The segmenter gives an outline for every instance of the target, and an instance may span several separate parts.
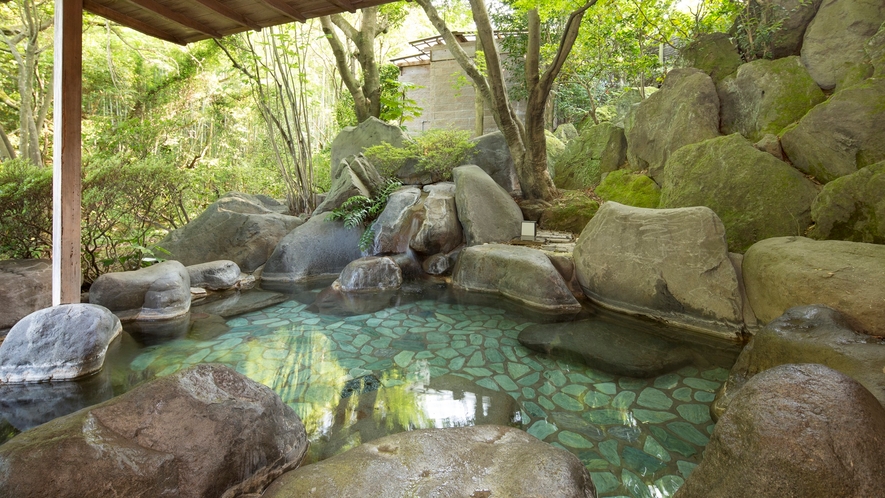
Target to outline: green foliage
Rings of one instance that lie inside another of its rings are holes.
[[[52,169],[37,167],[23,159],[5,161],[0,166],[0,242],[0,257],[18,259],[49,257],[51,251],[52,235]]]
[[[764,6],[754,1],[750,1],[738,14],[732,27],[731,32],[741,54],[745,61],[749,61],[762,58],[769,59],[773,57],[772,49],[775,36],[782,26],[784,21],[791,13],[779,5],[768,4]]]
[[[387,179],[382,188],[375,196],[371,198],[362,195],[352,196],[331,212],[327,218],[328,221],[342,220],[346,228],[366,227],[360,238],[359,247],[361,251],[368,251],[372,246],[374,239],[374,231],[370,225],[383,211],[387,204],[390,195],[403,185],[395,179]]]
[[[399,81],[399,68],[393,64],[385,64],[380,66],[381,100],[381,113],[380,117],[382,121],[394,123],[400,125],[421,115],[422,108],[418,106],[415,100],[407,97],[407,92],[420,88],[412,83]],[[354,126],[358,124],[353,97],[349,92],[342,92],[334,108],[335,119],[340,127]]]
[[[468,131],[462,130],[452,130],[434,129],[428,131],[409,143],[404,147],[398,148],[386,143],[368,148],[364,151],[364,155],[383,175],[392,176],[410,161],[415,161],[415,170],[419,173],[429,173],[436,178],[447,180],[451,179],[453,168],[461,164],[469,152],[475,147],[475,143],[470,141]]]

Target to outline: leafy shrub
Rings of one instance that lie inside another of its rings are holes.
[[[369,251],[374,241],[374,231],[371,225],[374,220],[379,216],[386,206],[390,195],[403,185],[395,179],[387,179],[383,187],[376,196],[371,198],[361,195],[351,197],[345,201],[337,208],[333,210],[327,218],[328,221],[342,220],[346,228],[366,227],[359,241],[359,247],[361,251]]]
[[[438,178],[449,180],[452,176],[452,169],[461,164],[471,150],[475,147],[475,143],[469,140],[470,135],[468,131],[462,130],[445,130],[437,129],[428,131],[409,143],[404,147],[398,148],[386,143],[365,149],[364,154],[383,175],[392,176],[410,161],[415,161],[415,168],[417,173],[429,173]]]
[[[25,160],[10,160],[0,164],[0,231],[0,257],[14,259],[26,259],[47,257],[51,254],[52,232],[52,169],[35,166]]]

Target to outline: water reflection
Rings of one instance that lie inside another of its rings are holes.
[[[0,416],[18,431],[23,431],[57,418],[107,400],[114,396],[110,373],[106,368],[96,374],[80,380],[55,382],[16,384],[0,384]]]

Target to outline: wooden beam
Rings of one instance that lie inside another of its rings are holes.
[[[149,25],[143,22],[99,4],[92,0],[83,0],[84,9],[122,25],[156,38],[183,46],[187,44],[178,37],[172,34]]]
[[[53,282],[52,299],[53,305],[79,303],[82,274],[80,257],[81,231],[81,124],[82,102],[82,46],[83,0],[55,0],[54,69],[54,119],[53,168],[53,239],[52,252]]]
[[[349,0],[328,0],[329,3],[343,10],[345,10],[351,13],[355,13],[357,9]]]
[[[262,30],[261,26],[216,0],[195,0],[199,3],[211,10],[224,17],[233,21],[242,26],[247,27],[253,30]]]
[[[207,35],[214,38],[221,38],[223,34],[182,14],[171,9],[153,0],[125,0],[129,2],[179,24],[183,26]]]
[[[305,15],[300,11],[288,4],[283,0],[259,0],[259,2],[263,3],[282,14],[295,20],[302,22],[306,22],[307,19]]]

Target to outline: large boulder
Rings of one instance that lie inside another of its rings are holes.
[[[510,151],[503,133],[499,131],[495,131],[470,140],[476,145],[470,150],[462,161],[460,165],[477,165],[508,193],[518,191],[520,187],[515,167]]]
[[[333,180],[339,177],[346,164],[341,163],[350,156],[361,154],[367,148],[386,143],[398,148],[403,146],[407,138],[406,134],[397,126],[386,123],[375,117],[371,117],[355,127],[345,127],[333,140],[331,146],[331,176]]]
[[[265,197],[232,192],[227,194],[212,204],[199,216],[183,227],[170,233],[157,245],[164,250],[155,252],[166,259],[175,259],[185,265],[191,265],[218,260],[233,260],[244,272],[252,272],[264,264],[281,238],[304,222],[300,218],[281,214],[283,206]]]
[[[680,57],[685,66],[702,70],[707,74],[717,83],[727,76],[735,72],[743,62],[736,47],[726,33],[713,33],[702,35],[690,43],[680,51]]]
[[[390,258],[370,256],[356,260],[348,264],[342,271],[339,277],[332,285],[338,287],[341,291],[353,293],[374,292],[398,289],[402,284],[403,280],[401,268]]]
[[[812,108],[825,100],[825,95],[811,78],[797,55],[776,60],[756,60],[740,66],[735,74],[724,79],[716,86],[721,104],[721,117],[720,130],[725,134],[738,132],[752,141],[758,141],[767,134],[778,134],[787,126],[799,120]]]
[[[423,221],[409,244],[412,249],[420,253],[430,255],[450,252],[463,243],[464,239],[463,231],[458,217],[455,199],[455,184],[447,182],[424,186],[423,191],[428,194],[423,203]]]
[[[314,280],[338,275],[346,265],[362,256],[358,243],[363,230],[359,228],[348,229],[339,221],[329,221],[326,214],[315,216],[282,239],[268,261],[262,273],[262,282],[273,284],[284,284]]]
[[[520,430],[502,426],[481,425],[469,427],[417,430],[391,435],[359,446],[342,454],[283,475],[264,492],[263,498],[306,496],[336,498],[346,496],[372,496],[393,498],[415,496],[456,497],[523,496],[527,497],[544,496],[592,498],[597,494],[585,466],[571,453],[542,442]]]
[[[764,58],[777,59],[800,54],[801,49],[806,30],[821,4],[821,0],[750,0],[745,7],[743,13],[736,18],[732,31],[742,42],[741,47],[747,60]],[[765,33],[760,41],[760,33]]]
[[[560,192],[560,196],[553,201],[549,206],[545,206],[538,223],[539,227],[545,230],[562,231],[571,232],[576,234],[580,233],[595,214],[599,207],[599,203],[580,190],[566,190]]]
[[[453,272],[452,283],[454,287],[470,291],[492,293],[498,293],[532,307],[553,311],[576,312],[581,310],[581,306],[572,294],[563,278],[544,253],[527,247],[496,244],[467,247],[461,253]]]
[[[881,78],[885,77],[885,21],[878,31],[867,43],[865,47],[865,52],[874,70],[872,76],[876,78]]]
[[[627,144],[623,129],[610,123],[601,124],[584,128],[579,136],[571,141],[557,160],[553,177],[558,188],[579,190],[589,188],[598,184],[603,173],[614,171],[625,162]]]
[[[342,160],[342,165],[334,174],[330,190],[321,204],[313,211],[312,215],[317,216],[323,213],[329,212],[341,206],[345,201],[354,196],[360,195],[371,198],[376,195],[383,184],[382,178],[376,169],[362,154],[355,156],[349,156],[346,160]]]
[[[865,55],[864,47],[868,40],[875,34],[885,19],[885,4],[879,0],[823,0],[814,18],[806,30],[801,50],[802,61],[817,84],[825,90],[834,88],[848,73],[854,64],[863,63]]]
[[[698,69],[684,68],[671,71],[664,82],[661,90],[640,103],[626,128],[626,137],[628,145],[627,154],[631,169],[635,171],[648,170],[648,175],[659,181],[663,174],[664,166],[671,153],[683,146],[704,141],[719,136],[719,100],[714,83],[708,75]]]
[[[739,338],[743,329],[742,304],[737,274],[729,258],[723,224],[711,209],[703,207],[672,209],[649,209],[629,207],[613,202],[606,202],[581,234],[575,247],[574,256],[579,282],[586,296],[603,306],[633,314],[645,315],[734,340]]]
[[[190,282],[190,286],[212,290],[219,290],[230,289],[236,285],[241,275],[240,270],[235,262],[227,260],[221,260],[187,266]]]
[[[815,224],[810,235],[815,238],[845,240],[870,243],[885,244],[885,195],[885,161],[860,169],[856,172],[839,178],[826,184],[812,205],[811,214]]]
[[[105,307],[90,304],[67,304],[43,309],[32,313],[21,320],[12,328],[0,347],[0,382],[31,382],[73,379],[86,376],[102,369],[109,343],[121,334],[122,327],[119,319]]]
[[[606,175],[595,190],[596,194],[605,201],[613,201],[630,206],[649,208],[657,208],[660,202],[661,189],[651,178],[645,175],[633,173],[628,170],[617,170]]]
[[[743,262],[744,283],[751,306],[762,323],[766,323],[780,316],[789,308],[802,305],[823,304],[842,312],[853,329],[872,335],[885,336],[885,263],[885,246],[843,241],[816,241],[802,237],[781,237],[759,241],[746,252]]]
[[[471,246],[486,243],[508,242],[520,235],[523,216],[519,207],[509,194],[478,166],[467,165],[454,168],[453,172],[455,187],[455,201],[459,219],[463,228],[467,244]]]
[[[738,393],[715,427],[701,463],[690,475],[675,496],[679,498],[709,498],[747,496],[766,498],[829,496],[852,497],[885,496],[885,410],[866,389],[848,376],[821,365],[803,364],[779,366],[756,375]]]
[[[823,305],[793,307],[756,333],[741,353],[711,407],[711,414],[721,416],[739,391],[748,380],[759,373],[779,365],[798,363],[817,363],[839,371],[851,377],[871,392],[885,406],[885,377],[881,368],[885,363],[885,341],[853,331],[839,312]]]
[[[188,497],[221,496],[228,488],[296,467],[308,448],[306,433],[298,416],[269,388],[250,380],[226,366],[203,364],[150,382],[106,402],[55,420],[19,435],[0,447],[0,462],[4,471],[0,476],[0,489],[4,496],[50,496],[54,497],[115,496]]]
[[[785,131],[781,138],[783,149],[795,167],[825,183],[852,173],[863,167],[885,160],[885,144],[881,130],[885,129],[885,106],[881,105],[885,98],[885,79],[871,79],[836,93],[827,101],[815,107],[793,127]]]
[[[0,303],[4,303],[0,308],[0,336],[24,317],[35,311],[52,306],[52,265],[50,260],[5,260],[0,262]]]
[[[671,208],[697,206],[708,206],[719,216],[726,228],[726,237],[731,251],[743,252],[756,241],[770,237],[802,234],[811,223],[811,205],[818,194],[817,186],[793,168],[769,154],[758,150],[738,133],[683,147],[668,159],[662,185],[660,208]]]
[[[416,187],[411,186],[400,189],[390,195],[386,205],[381,213],[371,226],[374,236],[372,248],[368,251],[371,255],[405,253],[408,249],[413,230],[413,221],[421,210],[420,202],[422,197],[421,190]]]
[[[191,300],[189,272],[179,261],[166,261],[134,271],[107,273],[98,277],[90,287],[89,302],[108,308],[123,321],[144,320],[152,321],[174,319],[185,315],[190,309]]]

